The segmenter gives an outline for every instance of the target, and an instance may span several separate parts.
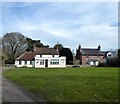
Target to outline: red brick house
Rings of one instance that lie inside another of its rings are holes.
[[[78,47],[78,49],[76,49],[76,59],[79,60],[80,60],[80,65],[87,65],[96,66],[100,63],[103,63],[104,61],[104,55],[100,53],[102,52],[100,51],[101,47],[100,45],[96,48],[81,48],[80,44]]]

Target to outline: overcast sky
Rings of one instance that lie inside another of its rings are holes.
[[[12,3],[2,3],[2,30],[0,30],[0,32],[4,34],[10,32],[20,32],[24,35],[33,39],[41,40],[42,43],[46,45],[50,45],[50,47],[54,46],[57,42],[61,43],[66,47],[76,50],[77,46],[81,43],[81,47],[96,48],[100,43],[102,50],[117,49],[118,47],[118,3],[116,2],[108,2],[104,3],[98,2],[49,2],[39,2],[35,3],[31,2],[24,2],[22,3],[18,2],[14,3],[10,2]]]

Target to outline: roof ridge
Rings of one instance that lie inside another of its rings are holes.
[[[35,53],[31,51],[29,52],[25,51],[24,53]]]
[[[22,57],[25,53],[25,52],[17,58],[18,59]]]
[[[35,47],[38,49],[43,49],[41,48],[46,49],[55,49],[55,48],[43,47]]]

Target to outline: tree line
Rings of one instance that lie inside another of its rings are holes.
[[[2,64],[14,64],[16,58],[18,57],[26,51],[33,51],[33,48],[34,46],[39,47],[44,47],[49,48],[49,45],[44,45],[43,42],[42,44],[40,40],[34,40],[28,37],[27,37],[21,33],[19,32],[10,32],[12,33],[8,33],[4,34],[1,40],[2,40],[2,47],[1,45],[2,51],[2,56],[0,56],[1,58],[0,57]],[[59,50],[60,57],[61,56],[66,56],[66,63],[68,64],[72,64],[73,58],[73,56],[71,50],[68,48],[66,48],[61,44],[58,43],[56,44],[52,47]]]
[[[3,35],[4,36],[0,38],[0,41],[2,41],[2,43],[0,47],[2,51],[2,55],[0,55],[0,61],[2,65],[7,64],[14,64],[16,58],[23,54],[26,51],[33,51],[33,48],[34,46],[39,47],[44,47],[49,48],[49,45],[45,45],[39,40],[34,40],[28,37],[27,37],[21,33],[19,32],[10,32],[12,33],[7,33]],[[56,44],[51,48],[53,48],[58,49],[60,57],[61,56],[66,56],[66,64],[73,64],[73,55],[70,49],[63,46],[62,44],[58,43]],[[101,64],[98,66],[109,66],[120,67],[120,49],[118,49],[118,57],[116,58],[107,59],[106,63]]]

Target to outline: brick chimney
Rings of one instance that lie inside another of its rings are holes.
[[[59,43],[57,41],[57,45],[56,49],[59,55],[59,45],[58,47]]]
[[[79,44],[78,49],[80,52],[81,48],[81,45]]]
[[[101,50],[101,46],[99,44],[98,48],[99,52]]]
[[[36,51],[36,45],[34,43],[33,50],[35,53]]]

